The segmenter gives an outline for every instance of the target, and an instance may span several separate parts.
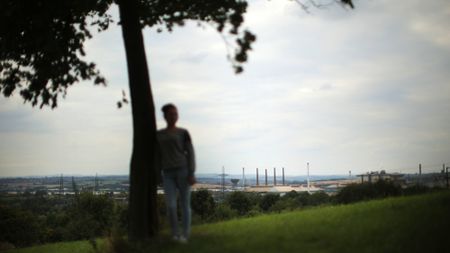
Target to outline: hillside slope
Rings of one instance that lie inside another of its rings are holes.
[[[278,214],[267,215],[193,227],[192,236],[189,244],[183,245],[171,243],[164,238],[148,244],[137,252],[194,252],[198,253],[207,252],[271,252],[275,253],[286,252],[383,252],[450,252],[450,191],[409,197],[392,198],[347,205],[322,207],[307,210]],[[75,247],[67,251],[59,249],[52,250],[51,245],[46,245],[41,250],[37,247],[11,251],[15,253],[50,252],[78,252]]]

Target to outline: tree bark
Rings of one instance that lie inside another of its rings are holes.
[[[133,121],[133,147],[130,168],[129,216],[129,240],[146,240],[156,235],[158,231],[157,196],[157,169],[155,168],[156,140],[156,124],[154,104],[150,86],[150,82],[141,27],[139,23],[138,12],[138,0],[116,0],[119,8],[122,31],[125,46]]]

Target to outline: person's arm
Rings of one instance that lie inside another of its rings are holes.
[[[188,180],[191,185],[195,184],[196,183],[195,176],[195,154],[191,138],[189,133],[186,129],[185,136],[185,146],[187,158],[188,168]]]

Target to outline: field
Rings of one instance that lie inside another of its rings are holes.
[[[167,232],[163,232],[161,237],[138,247],[126,251],[147,252],[194,252],[198,253],[209,252],[271,252],[275,253],[282,252],[399,252],[450,252],[448,240],[450,236],[450,191],[407,197],[398,197],[346,205],[320,207],[305,210],[240,219],[211,224],[207,224],[193,227],[192,238],[187,245],[173,243],[168,240]],[[25,253],[46,252],[50,253],[81,252],[95,252],[89,242],[73,242],[69,243],[52,244],[29,248],[8,251],[8,253]],[[105,251],[108,244],[106,239],[100,239],[98,243],[100,252]]]

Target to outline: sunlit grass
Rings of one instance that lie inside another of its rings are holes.
[[[253,218],[236,220],[222,223],[212,224],[196,227],[190,244],[186,246],[169,248],[167,252],[182,252],[181,247],[188,251],[196,252],[443,252],[447,232],[450,227],[450,194],[447,192],[435,194],[410,197],[404,197],[373,201],[343,206],[332,206],[288,213],[268,215]]]

